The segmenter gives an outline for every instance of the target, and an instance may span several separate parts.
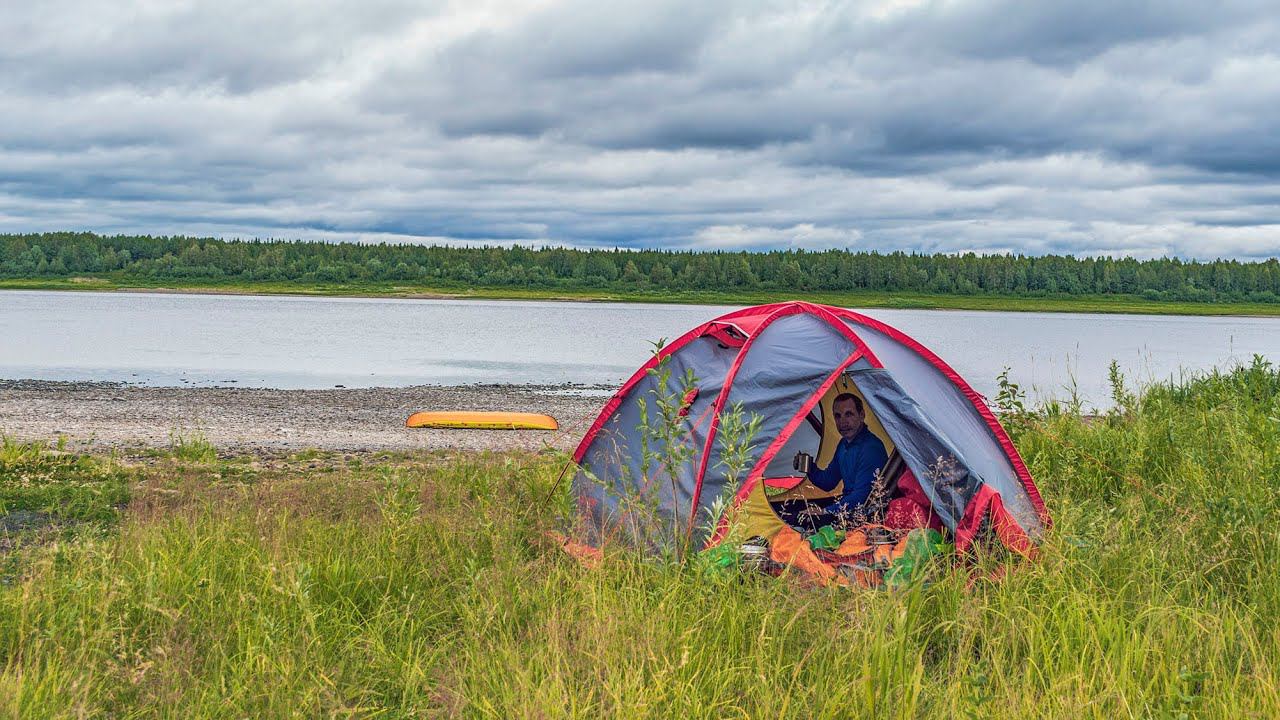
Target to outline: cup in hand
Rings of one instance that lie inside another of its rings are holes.
[[[807,474],[811,466],[813,459],[809,454],[802,452],[798,452],[793,459],[793,468],[801,474]]]

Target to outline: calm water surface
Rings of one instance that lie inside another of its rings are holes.
[[[675,337],[731,307],[557,302],[366,299],[25,291],[0,291],[0,378],[121,381],[151,385],[228,385],[303,388],[483,383],[550,383],[617,384],[650,354],[652,340]],[[900,328],[946,359],[982,393],[993,395],[996,376],[1004,367],[1036,397],[1063,396],[1074,382],[1089,405],[1107,404],[1106,367],[1115,358],[1130,376],[1145,382],[1248,361],[1255,352],[1280,362],[1280,319],[1217,317],[1213,318],[959,311],[869,310],[865,313]]]

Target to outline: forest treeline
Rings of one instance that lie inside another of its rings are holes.
[[[447,288],[470,287],[545,289],[581,288],[620,291],[889,291],[970,295],[1040,296],[1128,294],[1150,299],[1202,302],[1280,302],[1280,263],[1274,258],[1259,262],[1227,260],[1199,262],[1168,258],[1140,261],[1128,258],[965,254],[961,255],[827,251],[726,252],[587,250],[552,247],[466,247],[212,239],[191,237],[111,236],[70,232],[0,235],[0,278],[20,279],[103,276],[126,281],[238,283],[391,283]]]

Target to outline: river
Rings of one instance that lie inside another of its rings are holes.
[[[697,324],[733,308],[722,306],[520,301],[380,299],[140,293],[0,291],[0,378],[115,381],[158,386],[225,385],[290,388],[357,387],[484,383],[616,385],[644,361],[658,338],[672,339]],[[1003,368],[1036,399],[1068,396],[1072,385],[1089,406],[1108,405],[1107,367],[1114,358],[1130,379],[1141,383],[1248,362],[1254,353],[1280,360],[1280,318],[1207,317],[874,309],[864,312],[906,332],[947,360],[981,392],[991,397]]]

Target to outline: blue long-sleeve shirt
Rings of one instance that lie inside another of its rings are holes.
[[[832,514],[851,511],[866,500],[870,493],[876,472],[886,465],[887,453],[882,442],[865,426],[851,439],[841,439],[828,466],[820,469],[814,463],[806,476],[815,486],[828,491],[833,490],[840,480],[844,480],[843,496],[838,501],[827,508]]]

